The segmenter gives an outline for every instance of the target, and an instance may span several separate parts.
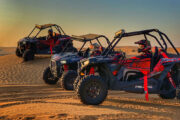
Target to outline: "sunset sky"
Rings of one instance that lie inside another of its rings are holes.
[[[80,35],[90,33],[96,33],[105,35],[111,39],[116,31],[123,28],[128,32],[133,31],[146,29],[153,28],[157,28],[167,34],[171,40],[175,43],[176,46],[180,47],[180,0],[0,0],[0,46],[16,46],[18,40],[24,37],[31,31],[35,24],[55,23],[61,26],[65,30],[67,34],[72,35]],[[121,45],[127,45],[125,42]]]

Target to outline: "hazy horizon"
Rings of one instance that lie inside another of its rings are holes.
[[[35,24],[41,24],[54,23],[60,25],[68,35],[81,35],[90,33],[94,33],[106,35],[112,41],[113,36],[116,31],[120,29],[124,29],[128,32],[142,30],[147,29],[156,28],[163,32],[167,34],[171,40],[172,40],[176,47],[180,47],[180,41],[179,43],[180,33],[179,35],[180,27],[180,0],[153,0],[149,1],[145,0],[110,0],[112,1],[104,0],[85,0],[75,0],[38,0],[34,1],[26,0],[0,0],[0,47],[6,47],[10,46],[14,47],[17,45],[17,41],[22,38],[29,34],[29,33],[33,28]],[[132,46],[131,40],[124,40],[126,41],[117,46],[125,46],[129,45]]]

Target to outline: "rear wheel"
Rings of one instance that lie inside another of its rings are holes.
[[[25,51],[23,55],[24,62],[25,61],[27,61],[35,59],[34,58],[34,54],[32,50],[29,49],[25,50]]]
[[[19,49],[20,48],[16,48],[16,56],[21,57],[22,57],[22,55]]]
[[[54,77],[51,72],[50,67],[47,67],[44,71],[43,75],[43,79],[46,84],[56,84],[58,80],[58,78]]]
[[[159,95],[162,99],[174,99],[176,97],[176,90],[172,90],[170,89],[170,84],[169,82],[168,79],[166,81],[168,82],[164,82],[163,86],[162,87],[163,87],[163,90],[165,90],[165,91],[170,91],[171,92],[163,93],[158,95]],[[170,90],[171,90],[171,91]]]
[[[102,103],[105,99],[107,95],[108,91],[107,86],[103,80],[100,76],[89,75],[85,77],[80,80],[77,87],[77,91],[76,91],[78,96],[81,100],[82,103],[92,105],[97,105]]]
[[[177,99],[180,99],[180,64],[178,65],[177,66],[177,72],[176,76],[178,80],[178,84],[177,87],[178,87],[177,90],[178,88],[177,93]]]
[[[164,82],[162,86],[162,90],[169,91],[171,91],[164,94],[160,94],[159,96],[163,99],[174,99],[176,96],[176,90],[174,89],[173,91],[172,89],[171,85],[172,86],[168,79],[169,78],[165,78]],[[177,66],[175,66],[171,69],[170,73],[175,84],[177,87],[179,85],[179,81],[178,81],[180,78],[179,66],[175,65]]]
[[[180,91],[178,91],[177,95],[177,99],[180,99]]]
[[[73,70],[68,70],[68,71],[63,73],[61,78],[60,81],[61,87],[66,90],[73,90],[74,89],[73,85],[75,80],[77,76],[77,72]]]

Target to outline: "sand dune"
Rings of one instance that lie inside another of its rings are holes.
[[[17,48],[13,47],[0,47],[0,56],[11,54],[14,54],[15,53],[15,49]]]
[[[0,87],[0,119],[31,120],[31,119],[40,120],[51,119],[55,120],[62,119],[75,119],[79,120],[114,119],[128,119],[126,120],[136,119],[145,120],[143,119],[168,120],[172,120],[170,119],[178,120],[179,116],[180,109],[180,105],[179,101],[175,100],[164,100],[160,99],[157,95],[150,95],[150,101],[148,102],[144,100],[144,95],[128,93],[116,91],[109,91],[109,95],[105,102],[101,105],[97,106],[91,106],[83,105],[75,95],[75,93],[70,91],[64,91],[60,88],[56,86],[40,85],[16,85],[12,86],[6,85]]]
[[[97,106],[91,106],[83,105],[77,97],[73,91],[65,91],[60,88],[56,85],[52,86],[44,84],[42,77],[43,70],[49,65],[50,56],[36,56],[35,61],[23,62],[21,58],[16,57],[13,50],[0,48],[3,55],[4,56],[0,56],[0,116],[0,120],[44,120],[48,119],[53,120],[73,119],[82,120],[110,119],[128,119],[126,120],[138,119],[145,120],[143,119],[168,120],[172,120],[170,119],[178,120],[180,116],[180,101],[175,99],[173,100],[164,100],[159,98],[158,95],[150,95],[150,101],[145,101],[143,94],[137,94],[115,91],[109,91],[108,99],[101,105]]]
[[[44,56],[37,56],[34,61],[31,61],[24,63],[21,58],[17,58],[13,53],[13,55],[9,55],[3,56],[0,57],[0,64],[1,68],[0,73],[0,84],[41,84],[43,83],[42,78],[42,74],[44,70],[48,65],[49,63],[50,57]]]

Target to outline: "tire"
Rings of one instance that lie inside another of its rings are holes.
[[[178,81],[180,77],[180,73],[178,72],[179,68],[178,70],[179,67],[178,66],[174,66],[171,70],[171,72],[170,72],[172,76],[172,78],[174,81],[176,85],[176,87],[179,83],[179,81]],[[164,94],[160,94],[159,96],[163,99],[174,99],[176,96],[176,90],[172,90],[171,92]],[[162,86],[162,90],[166,90],[166,91],[170,90],[171,83],[169,82],[168,78],[165,78],[164,82]]]
[[[23,55],[24,62],[25,61],[27,61],[35,59],[34,58],[34,54],[31,50],[27,49],[27,51],[26,49]]]
[[[68,70],[68,71],[63,73],[61,78],[60,79],[60,83],[62,88],[66,90],[73,90],[74,89],[73,85],[75,80],[77,76],[77,72],[73,70]]]
[[[46,84],[52,84],[50,85],[55,84],[56,84],[58,80],[58,78],[54,78],[54,77],[51,72],[50,67],[48,67],[44,70],[43,75],[43,79]]]
[[[178,98],[176,99],[180,99],[180,91],[179,90],[176,97]]]
[[[163,99],[174,99],[176,96],[176,90],[174,90],[172,91],[167,93],[161,94],[158,95]],[[162,86],[162,90],[168,91],[169,90],[170,90],[171,83],[169,81],[167,77],[164,81],[164,82]]]
[[[178,81],[177,86],[177,90],[178,88],[177,92],[176,96],[177,94],[177,99],[179,99],[180,101],[180,64],[177,65],[177,71],[178,69],[176,76],[178,80],[177,83]]]
[[[75,91],[76,91],[78,83],[80,80],[80,76],[77,76],[74,82],[73,87]]]
[[[80,99],[82,103],[89,105],[98,105],[102,103],[105,99],[107,96],[108,91],[107,86],[103,80],[100,76],[89,75],[85,77],[80,80],[77,87],[77,91],[76,91],[78,96]]]
[[[159,96],[163,99],[174,99],[176,96],[176,90],[173,90],[173,91],[166,94],[159,94]]]
[[[16,49],[16,56],[18,57],[22,57],[22,54],[21,54],[19,49],[17,47]]]

